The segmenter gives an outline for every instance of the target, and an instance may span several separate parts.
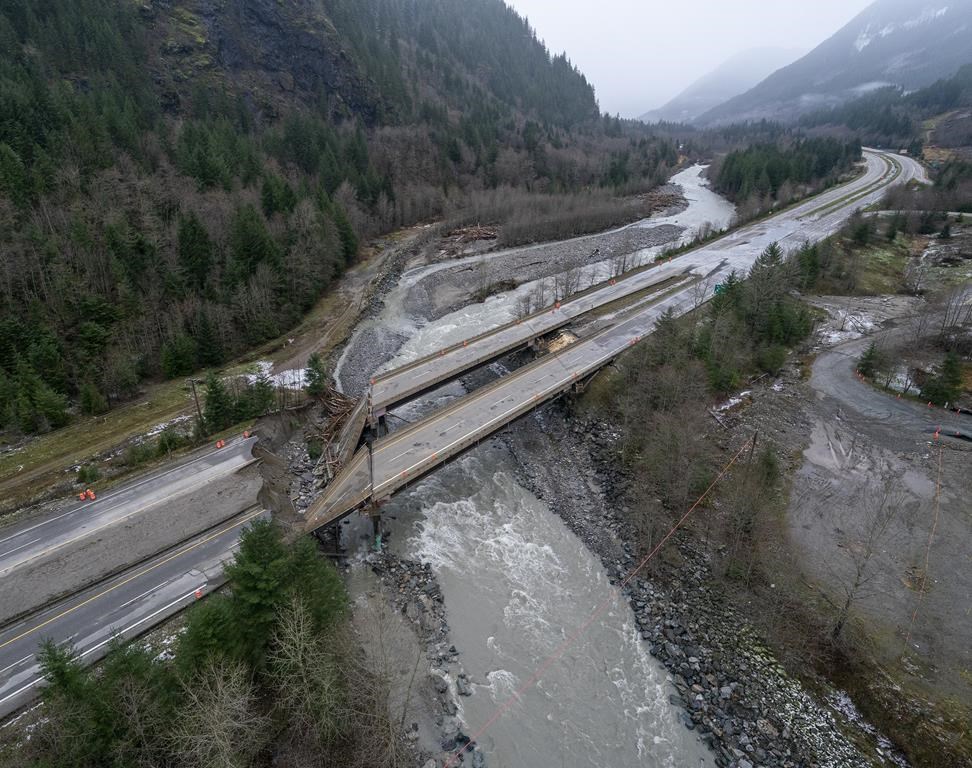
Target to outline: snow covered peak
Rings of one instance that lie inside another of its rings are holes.
[[[939,9],[927,8],[918,16],[906,21],[901,25],[906,29],[911,29],[939,18],[945,15],[949,9],[948,5]]]
[[[854,48],[860,53],[876,39],[889,36],[899,29],[906,30],[911,30],[940,18],[948,12],[949,6],[939,8],[929,7],[924,9],[918,16],[908,19],[899,24],[889,23],[879,28],[869,23],[864,28],[858,35],[854,43]]]

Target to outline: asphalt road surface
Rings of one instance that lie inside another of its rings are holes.
[[[221,584],[223,564],[233,556],[243,527],[268,513],[254,508],[201,536],[109,580],[77,594],[38,613],[0,633],[0,718],[7,716],[35,698],[44,682],[36,657],[41,641],[52,639],[58,644],[71,643],[85,663],[93,663],[105,655],[113,637],[129,639],[144,632],[198,600],[196,592],[205,595]]]
[[[17,568],[50,555],[104,530],[123,523],[156,507],[172,497],[191,491],[238,470],[254,461],[251,451],[256,438],[232,440],[222,449],[208,452],[160,472],[156,472],[113,491],[98,495],[95,501],[74,504],[65,511],[0,529],[0,586],[4,576]]]
[[[533,408],[554,397],[622,353],[652,331],[658,318],[670,308],[679,315],[700,305],[714,294],[715,287],[733,273],[745,275],[761,252],[774,241],[786,251],[825,238],[836,232],[853,211],[878,201],[890,186],[926,178],[923,168],[909,157],[866,151],[867,171],[855,180],[769,218],[741,228],[720,239],[681,256],[653,273],[654,279],[689,274],[697,278],[688,286],[672,293],[613,326],[558,353],[550,355],[456,401],[419,422],[374,443],[372,451],[361,449],[309,510],[306,530],[312,530],[340,519],[369,500],[380,501]]]

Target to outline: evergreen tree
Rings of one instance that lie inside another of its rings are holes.
[[[193,606],[189,614],[185,631],[178,641],[176,663],[184,679],[190,679],[205,667],[207,662],[222,657],[230,651],[230,642],[235,633],[234,616],[230,603],[230,597],[217,594],[210,596],[204,601]]]
[[[241,394],[237,397],[233,407],[234,421],[240,421],[257,418],[267,413],[273,406],[276,394],[275,388],[271,380],[265,375],[261,374],[251,383],[246,386]]]
[[[57,429],[66,425],[70,419],[68,412],[68,402],[66,397],[56,392],[45,384],[41,383],[34,392],[34,403],[37,415],[43,419],[40,425],[41,430],[50,429]]]
[[[334,568],[322,559],[316,545],[310,537],[302,537],[291,547],[288,579],[291,585],[291,595],[302,599],[313,617],[316,631],[323,632],[331,628],[347,608],[347,595],[340,577]]]
[[[332,205],[331,215],[337,229],[339,238],[342,246],[342,252],[345,264],[349,265],[355,262],[359,245],[357,237],[351,224],[342,208],[338,205]]]
[[[29,180],[27,170],[22,160],[12,148],[4,143],[0,143],[0,196],[7,196],[17,207],[26,207],[30,201],[31,195]]]
[[[873,378],[877,371],[879,357],[879,353],[875,342],[871,342],[870,344],[858,361],[858,371],[864,376],[868,378]]]
[[[236,210],[230,225],[229,246],[231,259],[229,270],[230,281],[234,284],[245,282],[254,274],[258,265],[262,263],[269,263],[275,270],[278,266],[279,251],[260,213],[251,205],[247,204]]]
[[[271,638],[277,613],[289,600],[289,572],[292,568],[279,528],[269,520],[256,522],[241,538],[240,547],[232,563],[226,567],[226,575],[233,585],[231,608],[235,636],[230,639],[232,653],[255,669],[262,664],[267,646]]]
[[[219,366],[225,359],[224,350],[221,342],[207,312],[203,309],[199,315],[195,339],[198,363],[202,366],[207,367]]]
[[[233,423],[234,415],[234,402],[222,381],[215,373],[210,373],[207,377],[205,384],[206,393],[205,398],[204,420],[208,431],[215,432],[225,429]]]
[[[28,353],[28,358],[31,365],[43,381],[56,391],[64,394],[68,394],[68,376],[65,363],[56,339],[52,334],[44,332],[31,343]]]
[[[174,378],[189,375],[196,368],[196,345],[192,338],[181,334],[162,345],[161,360],[162,370],[166,378]]]
[[[962,368],[958,356],[950,352],[946,356],[944,361],[938,373],[928,379],[922,389],[922,398],[941,406],[952,403],[962,394]]]
[[[80,407],[82,412],[88,415],[97,415],[102,414],[108,411],[109,407],[107,400],[94,383],[90,381],[86,381],[81,385],[80,396]]]
[[[213,254],[213,244],[205,227],[193,211],[188,214],[180,217],[177,236],[179,261],[180,267],[184,278],[190,286],[197,290],[204,289],[210,276]]]
[[[305,389],[309,396],[316,398],[320,397],[326,393],[329,389],[328,378],[322,358],[318,353],[314,353],[309,357],[305,371]]]

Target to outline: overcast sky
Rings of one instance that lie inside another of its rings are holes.
[[[810,50],[831,35],[870,4],[871,0],[505,0],[527,18],[554,54],[564,51],[594,85],[602,110],[632,118],[659,106],[733,54],[753,47],[772,46]]]

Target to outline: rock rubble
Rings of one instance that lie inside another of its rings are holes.
[[[623,588],[644,641],[650,645],[650,653],[668,669],[675,689],[669,701],[682,709],[682,723],[710,746],[720,768],[861,768],[872,764],[841,732],[832,713],[788,675],[722,593],[712,576],[708,555],[687,535],[676,534],[669,545],[678,549],[678,563],[663,583],[640,573]],[[639,565],[630,542],[636,540],[624,507],[624,490],[632,480],[618,465],[619,430],[597,420],[565,419],[563,407],[554,403],[535,414],[543,436],[538,438],[535,426],[521,421],[503,436],[520,462],[521,482],[550,506],[601,559],[613,583],[619,584]]]
[[[426,768],[441,768],[458,749],[466,748],[462,755],[462,764],[482,768],[487,765],[485,756],[471,740],[462,721],[458,697],[474,696],[474,686],[462,669],[457,648],[449,640],[449,628],[442,592],[431,566],[398,557],[386,550],[369,554],[367,562],[378,577],[392,606],[408,619],[425,648],[429,676],[435,695],[436,720],[441,738],[441,755],[421,754],[418,764]]]

